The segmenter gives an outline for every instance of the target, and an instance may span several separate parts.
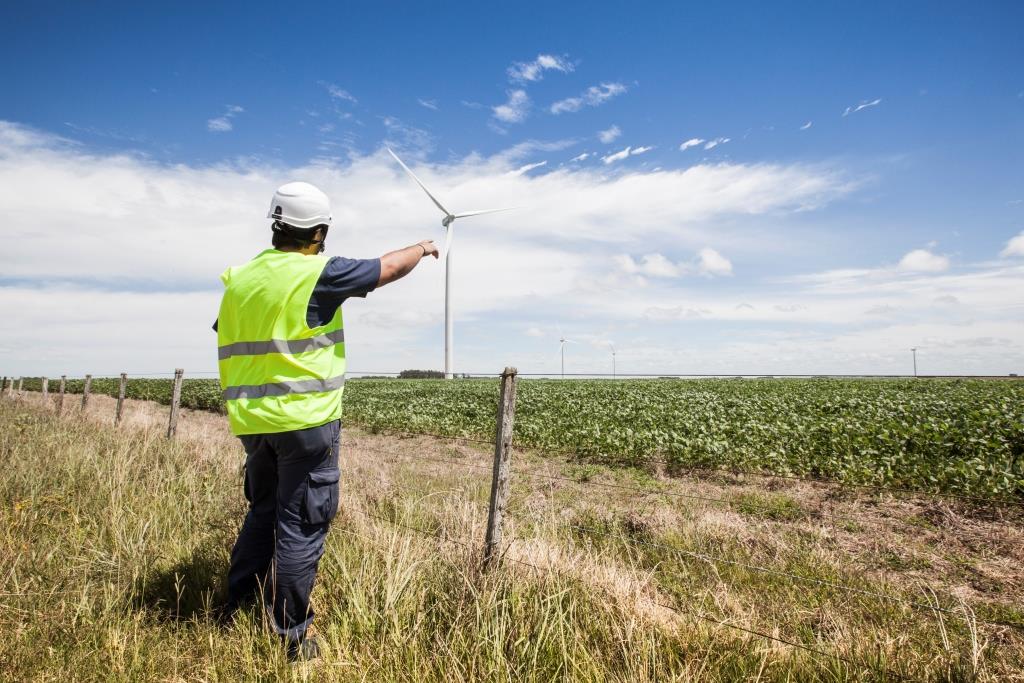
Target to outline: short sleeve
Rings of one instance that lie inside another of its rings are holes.
[[[380,277],[381,267],[380,259],[352,259],[341,257],[332,257],[324,268],[314,292],[331,299],[337,299],[339,303],[350,297],[363,297],[375,289]]]
[[[375,289],[380,278],[381,266],[380,259],[352,259],[341,257],[333,257],[327,262],[313,291],[307,312],[307,324],[311,327],[317,327],[328,323],[333,317],[339,306],[349,297],[363,297]]]

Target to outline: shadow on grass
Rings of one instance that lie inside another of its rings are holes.
[[[213,619],[216,609],[223,603],[226,592],[226,577],[229,561],[227,554],[224,549],[212,543],[206,543],[196,548],[189,557],[180,560],[169,566],[160,566],[136,581],[133,592],[133,607],[150,612],[160,621],[190,621],[196,619]]]

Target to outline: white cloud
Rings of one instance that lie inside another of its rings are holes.
[[[857,105],[847,107],[841,116],[845,117],[853,113],[855,113],[867,108],[877,106],[882,102],[882,98],[878,98],[870,101],[862,101]]]
[[[214,369],[212,323],[221,291],[217,275],[226,265],[244,262],[269,243],[266,204],[274,186],[300,178],[320,186],[332,197],[335,220],[326,253],[368,258],[422,238],[442,238],[436,210],[385,152],[291,165],[251,160],[202,165],[164,164],[141,155],[98,152],[22,126],[0,122],[0,185],[5,187],[7,227],[24,238],[9,242],[5,252],[5,281],[0,287],[0,317],[13,332],[0,341],[0,353],[20,374],[170,369],[182,363],[189,372]],[[541,150],[563,150],[571,141],[527,142],[490,157],[475,155],[434,164],[406,157],[422,180],[453,210],[518,205],[517,211],[467,219],[457,238],[456,301],[460,367],[475,371],[494,363],[495,353],[515,359],[518,347],[498,348],[485,337],[499,319],[518,337],[527,325],[541,325],[545,316],[591,315],[608,325],[640,319],[644,310],[690,300],[708,321],[721,315],[714,290],[679,291],[686,279],[655,276],[648,285],[607,265],[615,253],[664,254],[668,262],[638,260],[649,272],[700,275],[700,251],[711,243],[729,254],[763,255],[765,235],[751,230],[748,217],[771,215],[774,224],[795,211],[813,210],[851,192],[855,186],[841,171],[821,166],[723,163],[650,173],[606,174],[603,167],[569,165],[541,174],[510,175]],[[442,318],[443,268],[430,261],[417,268],[407,280],[346,304],[346,328],[352,335],[348,350],[353,371],[439,366],[441,356],[437,341]],[[38,330],[58,319],[79,343],[39,342]],[[677,252],[695,255],[676,264],[666,256]],[[703,259],[708,274],[722,271],[707,257]],[[145,342],[149,333],[161,336],[159,347]],[[967,307],[975,302],[957,291]]]
[[[406,123],[392,116],[386,116],[381,119],[387,134],[383,144],[399,150],[403,150],[417,154],[421,154],[431,151],[434,146],[434,136],[428,131]]]
[[[949,260],[946,256],[938,255],[924,249],[915,249],[903,256],[897,267],[900,271],[911,272],[941,272],[947,270],[950,264]]]
[[[527,164],[520,167],[509,172],[509,175],[517,176],[525,174],[532,170],[545,166],[548,162],[545,160],[539,162]]]
[[[230,120],[226,117],[218,117],[207,120],[207,129],[212,132],[227,132],[232,130],[233,126]]]
[[[438,111],[438,106],[437,101],[433,99],[429,99],[417,98],[417,103],[426,108],[434,111]]]
[[[617,125],[612,125],[610,128],[603,130],[598,133],[598,137],[601,142],[605,144],[609,144],[621,135],[621,131]]]
[[[807,130],[812,127],[813,122],[809,120],[804,125],[800,126],[800,130]]]
[[[617,152],[613,153],[602,157],[602,161],[606,164],[610,164],[627,158],[631,152],[631,147],[627,147]]]
[[[732,138],[724,137],[719,137],[712,140],[707,141],[704,147],[705,150],[709,150],[714,148],[722,144],[730,142]]]
[[[1017,256],[1024,256],[1024,231],[1009,240],[1004,248],[1000,253],[1000,256],[1004,257]]]
[[[587,152],[584,152],[570,159],[571,162],[581,162],[594,155]]]
[[[507,69],[508,77],[515,82],[529,82],[538,81],[543,78],[543,72],[547,70],[554,70],[566,73],[574,71],[574,66],[568,59],[540,53],[537,58],[530,62],[516,62]]]
[[[508,123],[520,123],[526,119],[530,104],[530,100],[525,90],[519,89],[507,92],[508,100],[503,104],[492,107],[493,114],[498,120]]]
[[[327,91],[330,97],[338,100],[347,101],[354,104],[359,101],[350,93],[346,90],[332,83],[321,81],[320,83]]]
[[[622,272],[631,275],[640,275],[658,278],[673,278],[686,275],[723,276],[732,274],[732,266],[731,262],[715,250],[709,247],[703,247],[692,261],[675,263],[660,253],[652,253],[644,255],[641,262],[637,261],[627,254],[619,254],[614,257],[614,261]]]
[[[531,326],[526,329],[525,334],[530,337],[539,338],[544,337],[545,333],[537,326]]]
[[[696,147],[704,143],[706,140],[699,138],[691,138],[681,143],[679,147],[680,151],[684,151],[692,147]]]
[[[585,106],[595,107],[616,96],[627,92],[626,86],[620,83],[602,83],[596,86],[592,86],[579,96],[560,100],[551,105],[550,112],[556,114],[578,111]]]
[[[698,255],[698,262],[696,268],[698,273],[710,276],[723,276],[732,274],[732,266],[731,262],[714,249],[708,247],[701,249]]]
[[[211,132],[230,132],[233,128],[232,119],[245,110],[239,105],[226,105],[224,114],[218,117],[212,118],[207,121],[207,129]]]
[[[602,157],[602,161],[607,165],[620,161],[630,156],[642,154],[654,149],[652,146],[642,146],[634,148],[634,147],[629,146],[619,151]]]

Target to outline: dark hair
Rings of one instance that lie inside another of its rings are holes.
[[[323,224],[306,229],[302,229],[283,223],[279,221],[275,221],[272,225],[272,246],[276,249],[304,249],[312,244],[317,230],[323,228],[325,233],[328,226]]]

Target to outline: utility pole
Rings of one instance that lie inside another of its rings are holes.
[[[911,348],[913,359],[913,375],[916,379],[917,375],[916,355],[917,347],[913,347]]]

